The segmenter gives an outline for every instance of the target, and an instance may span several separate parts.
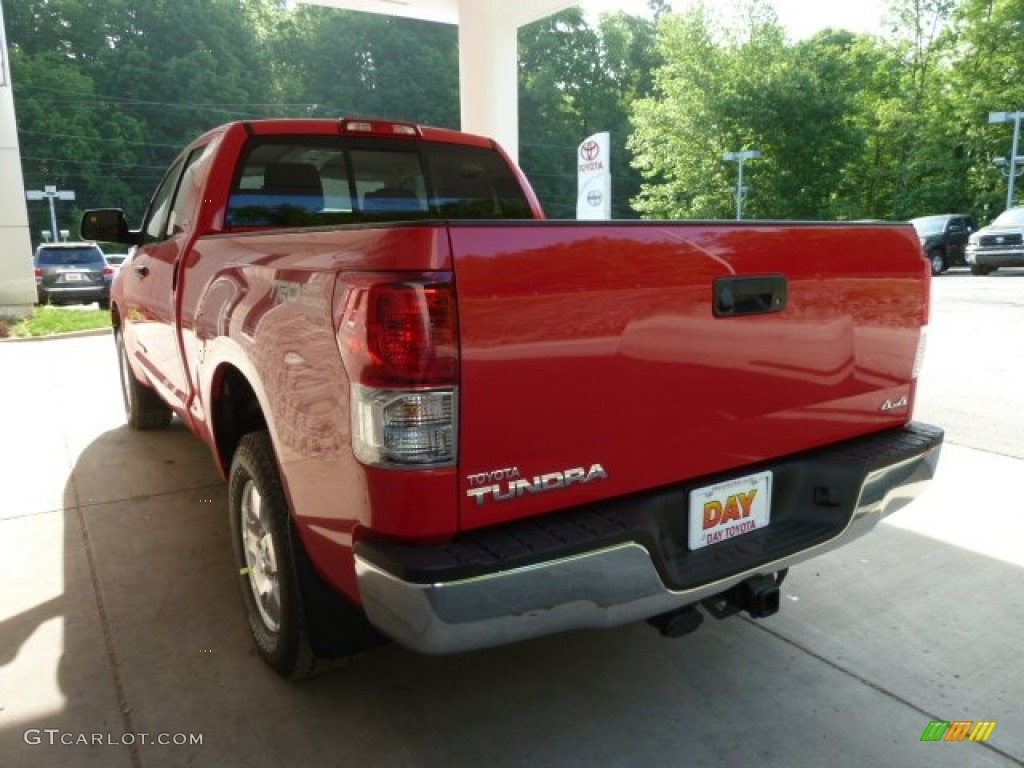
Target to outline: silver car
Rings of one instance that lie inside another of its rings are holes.
[[[989,225],[980,229],[969,237],[965,252],[965,258],[973,275],[987,275],[1001,267],[1024,267],[1024,206],[1018,206],[1006,210]]]

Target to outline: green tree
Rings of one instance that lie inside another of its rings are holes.
[[[133,200],[135,181],[152,182],[159,168],[146,168],[140,161],[140,150],[146,146],[143,124],[131,117],[112,112],[96,99],[93,81],[63,55],[51,52],[30,57],[16,47],[12,52],[11,61],[17,96],[17,112],[24,178],[27,189],[41,189],[48,184],[76,192],[76,204],[58,202],[59,226],[77,235],[77,212],[84,206],[98,204],[100,200]],[[38,203],[29,206],[32,236],[38,240],[40,231],[51,229],[48,205]]]
[[[889,0],[893,39],[890,45],[890,61],[882,66],[888,82],[876,81],[886,96],[878,100],[874,113],[879,118],[874,131],[889,148],[887,184],[890,188],[889,212],[892,217],[901,219],[932,212],[958,210],[964,207],[966,195],[964,156],[961,130],[953,123],[948,82],[950,38],[946,31],[956,6],[955,0]]]
[[[654,73],[653,95],[634,102],[632,116],[635,130],[628,144],[635,155],[634,164],[646,180],[633,206],[648,217],[671,218],[727,216],[731,206],[728,197],[730,182],[721,158],[730,137],[737,142],[733,149],[751,146],[752,136],[728,137],[723,134],[733,126],[720,124],[723,115],[717,100],[727,92],[728,83],[725,71],[727,52],[715,37],[711,19],[705,8],[698,5],[685,13],[668,16],[659,21],[657,36],[658,50],[664,62]]]
[[[603,15],[595,29],[589,25],[580,9],[571,9],[522,28],[519,38],[520,74],[520,161],[550,216],[561,218],[575,218],[577,186],[576,146],[586,136],[603,130],[611,133],[613,186],[612,213],[615,218],[635,217],[630,201],[639,190],[640,177],[632,165],[626,142],[631,132],[628,109],[634,100],[647,94],[652,86],[651,74],[658,61],[654,45],[654,24],[649,19],[623,14]]]
[[[520,162],[549,216],[556,218],[574,218],[577,180],[575,149],[580,140],[593,131],[606,129],[585,125],[580,110],[581,97],[586,87],[593,84],[590,76],[599,59],[598,37],[585,23],[582,11],[573,8],[523,27],[519,33],[519,94]]]
[[[276,100],[272,75],[258,22],[280,11],[271,0],[153,0],[140,4],[119,0],[22,0],[11,15],[10,38],[20,139],[27,179],[63,174],[62,178],[72,177],[79,205],[86,207],[119,204],[137,219],[159,177],[176,153],[202,130],[233,118],[265,116]]]
[[[895,218],[960,207],[967,196],[963,134],[949,119],[947,24],[953,8],[952,0],[899,0],[893,3],[896,33],[892,41],[830,29],[797,44],[788,43],[770,8],[761,0],[735,3],[731,26],[716,23],[705,5],[661,21],[658,42],[665,63],[655,74],[655,95],[634,105],[636,164],[648,180],[635,204],[647,215],[675,217],[725,217],[733,208],[730,179],[736,167],[724,168],[722,153],[751,147],[761,150],[764,157],[748,166],[751,191],[746,207],[749,216],[776,218]]]
[[[835,110],[829,121],[841,125],[842,148],[835,146],[830,177],[834,184],[818,213],[822,219],[888,218],[892,212],[894,190],[899,174],[900,161],[896,149],[898,134],[892,127],[897,120],[891,115],[894,110],[902,116],[901,102],[900,57],[893,47],[879,38],[838,30],[825,30],[812,38],[797,44],[794,54],[797,61],[817,73],[820,89],[826,92],[830,110]]]
[[[992,218],[1005,207],[1007,180],[991,163],[996,158],[1010,156],[1012,123],[988,124],[988,114],[994,111],[1024,111],[1024,61],[1019,54],[1024,48],[1024,0],[963,0],[954,16],[950,36],[957,44],[953,47],[947,92],[948,124],[958,135],[966,184],[967,207],[983,219]]]
[[[122,204],[137,219],[162,170],[186,143],[205,129],[229,120],[265,117],[369,115],[454,127],[459,125],[457,32],[453,26],[270,0],[50,0],[19,0],[7,13],[10,40],[17,53],[15,80],[26,175],[31,178],[54,177],[56,165],[68,180],[73,168],[80,205]],[[656,61],[653,21],[621,14],[604,17],[592,28],[579,10],[573,10],[537,24],[522,33],[522,130],[524,163],[552,215],[574,215],[576,143],[587,133],[607,129],[613,136],[614,211],[617,216],[634,215],[628,202],[639,190],[639,176],[624,145],[630,132],[629,104],[648,93]],[[57,129],[62,122],[75,128],[71,142]],[[652,2],[652,14],[666,14],[667,2]]]
[[[836,79],[838,72],[826,43],[795,49],[790,47],[772,9],[761,1],[738,4],[735,25],[726,28],[716,24],[707,7],[698,5],[684,13],[663,18],[658,27],[658,46],[665,63],[655,72],[655,94],[634,104],[633,121],[636,129],[631,143],[638,167],[647,180],[634,204],[648,216],[675,218],[725,218],[735,210],[734,185],[736,166],[723,161],[726,152],[758,148],[763,157],[746,166],[750,190],[745,207],[750,217],[791,218],[816,218],[831,212],[842,169],[857,149],[857,138],[848,121],[850,96]]]
[[[273,51],[275,59],[283,61],[281,76],[286,92],[301,94],[313,116],[367,116],[409,121],[454,128],[459,127],[458,64],[457,29],[451,25],[303,5],[297,8],[283,24]]]

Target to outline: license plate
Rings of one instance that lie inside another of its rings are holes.
[[[84,281],[84,274],[75,272],[71,272],[69,273],[64,273],[63,278],[65,282],[79,282]]]
[[[690,550],[696,550],[740,536],[768,526],[770,521],[771,504],[772,472],[766,471],[694,490],[689,495],[689,528],[688,545]]]

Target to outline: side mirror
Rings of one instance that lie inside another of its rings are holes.
[[[130,231],[124,212],[119,209],[92,209],[84,212],[80,228],[82,239],[89,240],[130,244],[140,244],[139,231]]]

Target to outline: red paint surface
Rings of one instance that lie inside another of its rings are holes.
[[[663,223],[618,226],[565,224],[525,227],[457,227],[452,230],[461,330],[462,387],[460,489],[462,526],[472,528],[732,469],[906,422],[909,411],[882,413],[884,400],[911,394],[911,367],[928,296],[920,249],[911,231],[904,228]],[[468,476],[516,466],[525,478],[600,462],[609,479],[497,503],[468,496]],[[784,274],[789,280],[789,307],[782,313],[747,317],[715,318],[712,311],[712,283],[721,276]]]
[[[904,423],[912,411],[882,412],[882,402],[914,396],[911,368],[922,322],[927,320],[928,268],[911,227],[657,222],[610,224],[543,223],[391,226],[224,233],[225,200],[248,133],[237,123],[197,140],[215,150],[198,172],[189,230],[155,246],[142,246],[117,279],[112,296],[136,371],[152,382],[200,437],[213,445],[212,415],[229,370],[248,380],[266,416],[292,511],[311,558],[328,580],[358,600],[350,547],[366,531],[422,540],[715,473]],[[418,275],[453,272],[458,306],[460,370],[460,462],[456,468],[426,471],[367,469],[353,457],[350,440],[349,375],[339,349],[338,329],[347,285],[370,274]],[[716,319],[712,312],[712,284],[720,276],[785,275],[790,303],[781,314]],[[600,463],[608,477],[498,503],[468,496],[470,475],[514,468],[526,479]],[[255,134],[337,132],[337,121],[276,121],[250,124]],[[486,139],[424,128],[424,139],[488,144]],[[537,218],[544,216],[526,184]],[[150,268],[143,280],[132,265]]]

